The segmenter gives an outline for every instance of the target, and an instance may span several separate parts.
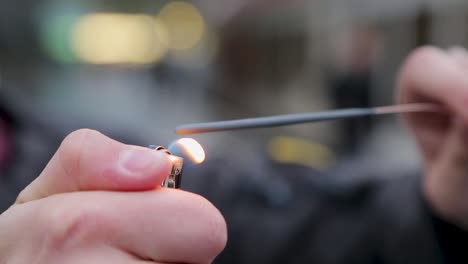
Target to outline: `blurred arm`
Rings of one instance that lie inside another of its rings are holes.
[[[335,181],[334,178],[303,167],[275,164],[266,164],[262,170],[265,175],[258,175],[230,167],[228,163],[217,161],[194,175],[186,178],[191,189],[205,195],[217,205],[225,216],[229,230],[229,239],[227,248],[218,259],[218,263],[427,263],[467,263],[468,255],[461,247],[468,244],[468,233],[436,217],[424,200],[421,189],[421,177],[404,175],[389,179],[381,179],[374,177]]]

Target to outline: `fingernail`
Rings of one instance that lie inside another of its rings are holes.
[[[144,171],[148,169],[148,167],[154,166],[155,163],[160,163],[161,161],[158,154],[153,151],[148,149],[138,148],[128,149],[124,150],[120,153],[119,160],[120,167],[127,171],[132,173]]]

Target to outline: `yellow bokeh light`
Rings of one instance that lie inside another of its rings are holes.
[[[195,140],[191,138],[183,138],[178,140],[177,139],[177,144],[181,147],[186,155],[189,156],[192,161],[193,162],[197,164],[202,163],[205,159],[205,152],[202,146]]]
[[[335,159],[334,153],[326,146],[317,142],[313,142],[298,138],[283,136],[275,137],[269,142],[268,147],[269,155],[271,159],[277,162],[284,163],[295,164],[312,167],[318,169],[326,169],[332,164]]]
[[[75,26],[72,35],[73,50],[79,59],[87,63],[100,64],[146,64],[155,63],[161,60],[167,52],[168,38],[168,33],[163,23],[159,20],[147,15],[137,14],[99,13],[95,13],[82,17]]]
[[[198,69],[206,67],[210,65],[214,60],[216,56],[219,49],[219,42],[218,37],[215,31],[209,29],[209,27],[206,27],[204,36],[198,45],[192,49],[188,50],[178,50],[177,52],[173,52],[171,55],[172,62],[182,65],[187,68]]]
[[[169,48],[175,50],[189,50],[195,48],[202,39],[205,32],[205,22],[199,10],[195,6],[190,3],[181,1],[173,1],[165,5],[161,10],[158,16],[164,24],[166,26],[169,38]]]

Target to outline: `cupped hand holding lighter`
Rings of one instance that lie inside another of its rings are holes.
[[[126,145],[113,140],[98,132],[86,129],[74,132],[67,137],[39,177],[20,193],[16,203],[0,216],[0,263],[199,263],[210,263],[224,247],[227,239],[226,226],[223,217],[213,205],[201,196],[172,188],[157,188],[171,172],[173,165],[171,158],[167,153],[143,147]]]
[[[227,238],[225,221],[219,211],[202,197],[182,190],[154,187],[162,184],[170,173],[173,165],[167,153],[143,147],[125,145],[92,130],[79,130],[68,136],[39,177],[21,192],[16,203],[0,216],[0,263],[210,263],[224,248]],[[421,148],[425,163],[425,176],[423,181],[424,197],[439,216],[468,229],[468,129],[468,57],[465,52],[455,51],[448,52],[432,48],[423,48],[414,52],[405,63],[400,74],[398,98],[400,103],[433,103],[445,111],[411,113],[403,114]]]

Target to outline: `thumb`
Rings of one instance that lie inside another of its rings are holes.
[[[74,132],[66,137],[57,151],[39,177],[23,190],[17,199],[17,203],[22,203],[60,193],[80,191],[100,190],[121,191],[136,191],[154,189],[170,172],[170,162],[167,156],[163,153],[141,147],[126,145],[111,139],[96,131],[87,129],[82,129]]]

